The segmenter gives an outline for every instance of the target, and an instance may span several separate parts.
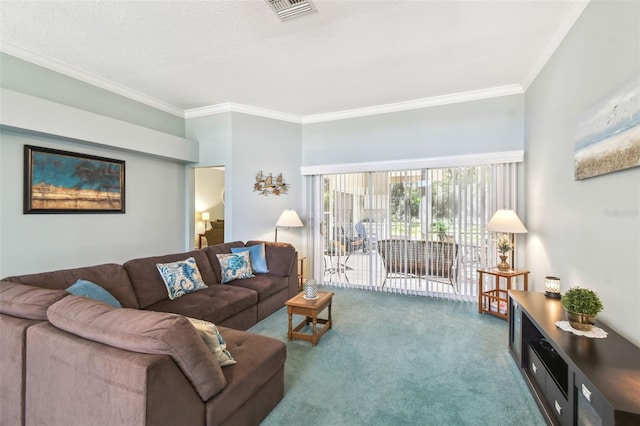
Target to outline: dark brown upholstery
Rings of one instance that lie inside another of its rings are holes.
[[[25,403],[24,398],[26,374],[26,334],[28,328],[47,319],[46,312],[49,306],[67,296],[69,294],[61,290],[51,290],[5,281],[0,281],[0,333],[1,337],[0,356],[0,425],[19,425],[24,424]]]
[[[190,293],[174,300],[166,299],[147,307],[147,309],[163,312],[170,312],[210,321],[217,325],[224,325],[236,315],[248,309],[253,313],[250,324],[246,325],[243,329],[249,328],[257,322],[257,313],[256,306],[258,302],[258,296],[256,292],[249,289],[227,285],[214,284],[205,289]]]
[[[86,339],[135,352],[170,355],[189,380],[202,400],[206,401],[225,387],[226,383],[220,367],[214,357],[190,323],[184,316],[158,312],[115,308],[109,305],[79,296],[69,296],[52,305],[47,312],[49,321],[58,328]]]
[[[202,250],[206,254],[208,259],[212,266],[216,277],[216,282],[219,283],[221,282],[221,269],[220,264],[215,254],[227,254],[231,253],[231,248],[236,248],[245,247],[244,243],[240,241],[236,241],[234,242],[230,242],[207,247]]]
[[[87,280],[99,285],[105,289],[115,297],[120,302],[123,307],[132,308],[138,308],[138,302],[130,281],[129,277],[121,265],[115,264],[105,264],[93,266],[62,270],[17,276],[4,278],[4,280],[50,289],[63,290],[75,283],[79,279]]]
[[[169,298],[168,297],[168,292],[163,280],[155,264],[182,261],[190,257],[195,258],[199,270],[206,285],[211,285],[220,281],[216,279],[211,264],[202,250],[195,250],[189,252],[142,258],[131,260],[127,262],[123,265],[130,278],[136,296],[141,309],[145,309],[152,305]]]
[[[207,245],[211,246],[224,243],[224,221],[219,221],[215,222],[210,222],[211,228],[204,232],[204,235],[207,240]]]

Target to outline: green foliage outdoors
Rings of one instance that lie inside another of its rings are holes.
[[[566,292],[561,298],[561,302],[564,308],[569,312],[595,316],[603,309],[603,305],[598,295],[593,291],[589,289],[577,287],[573,287]]]

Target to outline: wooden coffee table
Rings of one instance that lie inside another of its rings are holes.
[[[319,338],[332,326],[331,315],[331,308],[333,292],[326,292],[318,291],[318,299],[310,300],[305,300],[303,292],[288,300],[285,304],[287,306],[288,318],[288,340],[299,339],[309,341],[316,347]],[[292,317],[294,314],[299,315],[304,315],[305,319],[292,330]],[[307,334],[299,331],[309,324],[312,323],[312,334]],[[328,319],[318,318],[318,314],[322,312],[328,306]],[[323,325],[321,329],[316,328],[318,323]]]

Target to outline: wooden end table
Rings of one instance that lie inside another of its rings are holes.
[[[508,319],[508,292],[511,288],[512,284],[512,278],[523,276],[523,290],[528,291],[528,277],[529,271],[517,269],[506,271],[502,271],[496,268],[490,269],[477,269],[479,279],[478,286],[478,309],[479,313],[487,313],[504,319]],[[495,283],[493,288],[484,290],[483,275],[490,275],[495,277]],[[505,282],[505,287],[501,287],[501,277]]]
[[[287,335],[289,342],[295,338],[312,342],[312,346],[316,346],[319,339],[326,331],[332,327],[331,314],[331,308],[333,292],[326,292],[318,291],[318,299],[308,300],[304,298],[304,292],[300,293],[286,302],[288,317],[288,333]],[[293,314],[306,316],[304,320],[294,328],[292,328],[292,318]],[[300,332],[301,329],[312,323],[312,333],[308,334]],[[328,306],[328,319],[318,318],[318,314],[322,312]],[[318,331],[317,324],[324,325]]]

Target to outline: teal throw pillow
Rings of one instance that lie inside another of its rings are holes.
[[[251,265],[249,252],[245,251],[240,253],[222,254],[216,254],[221,267],[221,273],[222,277],[221,281],[223,284],[237,279],[253,278],[254,277]]]
[[[250,260],[252,269],[254,273],[269,273],[266,257],[265,250],[265,243],[259,244],[247,247],[235,247],[231,248],[232,253],[240,253],[246,251],[248,251],[250,255]]]
[[[187,317],[213,355],[214,355],[218,363],[222,367],[238,363],[237,362],[226,348],[226,343],[215,325],[210,322],[198,319]]]
[[[158,269],[168,291],[169,298],[173,300],[189,293],[203,289],[207,287],[203,280],[194,258],[191,257],[183,261],[174,262],[162,264],[155,264]]]
[[[74,295],[81,296],[102,302],[117,308],[122,308],[122,306],[118,300],[114,296],[101,286],[90,281],[78,279],[75,283],[66,289],[66,291]]]

